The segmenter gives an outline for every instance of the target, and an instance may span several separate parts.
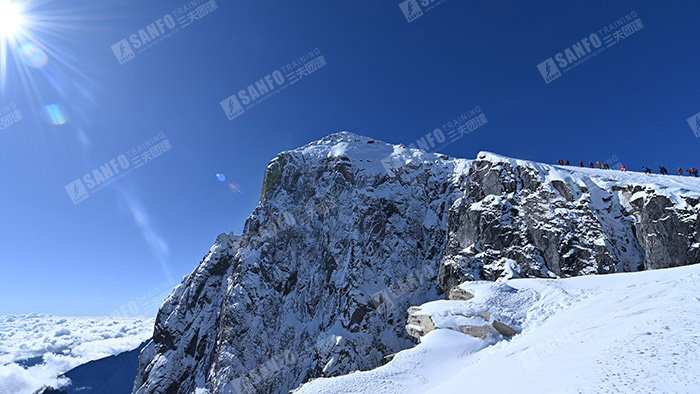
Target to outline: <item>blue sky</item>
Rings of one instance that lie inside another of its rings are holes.
[[[187,4],[187,0],[151,1],[104,0],[96,4],[64,0],[60,1],[29,1],[27,14],[34,15],[36,30],[31,33],[49,59],[44,67],[21,66],[10,53],[0,94],[0,108],[14,102],[23,118],[0,132],[0,314],[37,312],[64,315],[105,315],[192,271],[221,231],[241,233],[244,221],[257,204],[265,166],[279,152],[300,146],[336,131],[347,130],[390,142],[408,144],[478,105],[489,123],[440,150],[447,155],[471,158],[482,150],[543,162],[605,160],[615,156],[630,169],[700,166],[697,152],[700,144],[686,120],[700,111],[700,57],[697,52],[699,2],[678,0],[671,6],[649,1],[526,2],[511,0],[447,0],[409,24],[396,1],[217,1],[218,8],[120,66],[110,46]],[[328,64],[229,122],[219,102],[317,47]],[[634,10],[645,27],[547,84],[536,66]],[[65,186],[162,132],[173,148],[75,205]],[[52,125],[43,113],[44,104],[55,103],[65,118],[64,125]],[[226,174],[227,182],[218,182],[216,173]]]

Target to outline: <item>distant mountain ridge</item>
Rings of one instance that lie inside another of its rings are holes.
[[[38,394],[126,394],[131,393],[132,383],[136,374],[137,361],[141,350],[145,347],[146,343],[144,342],[136,349],[116,355],[89,362],[79,366],[65,373],[62,376],[70,379],[71,384],[60,389],[46,388]]]
[[[221,234],[198,267],[173,292],[159,311],[152,340],[141,353],[133,393],[228,393],[249,392],[284,393],[313,378],[340,375],[381,366],[385,357],[414,344],[404,329],[408,307],[432,301],[463,281],[521,277],[553,278],[652,269],[700,263],[700,180],[687,178],[555,166],[504,157],[483,151],[473,160],[451,158],[342,132],[277,156],[266,168],[260,203],[248,219],[242,236]]]

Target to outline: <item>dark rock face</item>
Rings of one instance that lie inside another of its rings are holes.
[[[644,264],[644,269],[656,269],[681,266],[700,262],[700,249],[696,245],[700,244],[700,222],[697,218],[698,199],[684,198],[688,205],[688,209],[677,209],[667,196],[653,195],[644,201],[640,198],[634,200],[632,213],[637,220],[636,233],[646,257]]]
[[[234,253],[239,241],[238,237],[222,234],[195,271],[191,274],[173,291],[159,311],[155,325],[153,338],[141,352],[134,387],[141,393],[178,393],[191,392],[196,383],[205,381],[207,373],[211,365],[218,331],[219,315],[222,305],[222,295],[226,288],[227,281],[233,268],[233,257],[230,253]]]
[[[389,176],[380,163],[394,148],[385,144],[368,144],[364,138],[342,133],[310,146],[311,152],[298,150],[282,154],[268,166],[261,202],[246,223],[242,237],[234,241],[222,235],[197,270],[178,287],[158,314],[154,337],[140,357],[140,373],[135,382],[135,393],[192,393],[197,387],[218,393],[285,393],[312,377],[330,376],[379,366],[386,355],[411,346],[412,342],[403,327],[407,307],[436,298],[438,263],[445,246],[444,228],[456,186],[443,178],[454,169],[454,162],[425,154],[395,177]],[[368,150],[366,159],[353,151],[329,156],[330,147],[347,142]]]
[[[665,268],[700,263],[700,248],[697,212],[700,207],[696,198],[680,197],[681,203],[674,203],[669,196],[658,194],[654,188],[630,184],[605,188],[590,177],[572,175],[568,178],[547,180],[549,170],[535,164],[500,158],[485,153],[473,162],[467,176],[468,190],[452,207],[448,221],[448,244],[440,269],[440,288],[445,291],[466,280],[494,280],[502,276],[561,277]]]
[[[381,365],[384,356],[412,346],[404,327],[407,307],[430,301],[464,280],[493,280],[504,277],[557,277],[648,269],[698,263],[698,200],[679,205],[678,200],[633,183],[605,179],[602,170],[583,173],[567,170],[557,173],[552,167],[482,154],[473,162],[388,145],[348,133],[340,133],[277,157],[267,169],[260,203],[248,220],[242,236],[222,235],[196,270],[176,288],[159,312],[153,339],[141,353],[134,393],[244,393],[283,393],[315,377],[340,375]]]

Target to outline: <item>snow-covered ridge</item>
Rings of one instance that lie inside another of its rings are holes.
[[[414,339],[406,333],[407,308],[437,300],[464,281],[518,278],[553,278],[646,270],[700,263],[699,180],[557,166],[507,158],[482,151],[475,160],[456,159],[342,132],[276,156],[266,170],[260,204],[249,218],[241,237],[222,236],[196,269],[171,295],[158,313],[153,341],[142,351],[134,393],[166,392],[188,394],[199,388],[213,393],[253,392],[284,393],[313,378],[343,375],[351,371],[372,369],[385,362],[385,357],[411,347]],[[518,330],[528,326],[517,313],[488,312],[473,308],[462,314],[481,326],[477,331],[498,340],[498,335],[483,327],[497,321]],[[440,322],[460,329],[465,320]]]
[[[344,131],[330,135],[307,145],[293,150],[281,153],[280,156],[289,155],[301,155],[306,160],[317,162],[338,159],[342,159],[351,163],[363,176],[382,176],[387,175],[394,176],[392,169],[410,170],[428,164],[453,167],[456,174],[465,170],[470,161],[463,159],[455,159],[439,153],[431,153],[416,149],[412,149],[402,145],[393,145],[367,137]]]
[[[409,148],[401,144],[395,145],[345,131],[330,135],[307,145],[281,154],[302,154],[306,160],[319,161],[346,158],[355,167],[363,170],[372,175],[387,173],[387,168],[411,167],[423,163],[437,162],[446,163],[455,162],[454,175],[466,174],[469,170],[469,165],[475,160],[454,158],[438,153],[431,153],[416,149]],[[700,178],[681,176],[653,174],[645,174],[640,172],[594,169],[583,167],[554,165],[513,158],[486,151],[478,152],[476,160],[489,162],[495,164],[507,164],[514,169],[519,167],[534,169],[546,182],[561,181],[569,185],[576,185],[585,189],[588,181],[591,180],[602,189],[621,188],[631,186],[639,186],[653,189],[658,193],[668,197],[679,203],[686,203],[681,197],[700,199]]]
[[[514,168],[521,167],[534,169],[544,176],[545,182],[560,181],[570,185],[576,185],[584,189],[590,180],[602,189],[622,188],[632,186],[638,186],[653,190],[657,193],[668,197],[681,206],[687,204],[686,199],[700,199],[700,178],[684,176],[650,174],[628,171],[593,169],[584,167],[552,165],[530,161],[511,158],[489,152],[480,152],[477,156],[477,160],[488,161],[495,164],[506,163]]]
[[[409,148],[401,144],[393,145],[371,138],[344,131],[327,136],[320,140],[282,154],[302,154],[306,160],[318,161],[345,158],[355,167],[366,171],[366,175],[375,175],[387,173],[393,177],[393,169],[410,168],[421,163],[454,163],[453,176],[469,173],[469,166],[474,160],[453,158],[439,153],[431,153],[416,149]],[[700,199],[700,178],[670,175],[650,174],[628,171],[594,169],[583,167],[554,165],[513,158],[482,150],[475,160],[489,162],[495,164],[507,164],[513,168],[527,168],[535,170],[545,182],[560,181],[568,185],[585,189],[590,182],[603,189],[621,188],[634,186],[652,189],[657,193],[668,197],[678,204],[687,204],[686,198]]]

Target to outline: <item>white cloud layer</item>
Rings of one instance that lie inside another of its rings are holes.
[[[58,317],[49,315],[31,314],[29,315],[12,315],[0,316],[0,394],[29,394],[46,385],[60,386],[69,382],[59,380],[58,376],[75,367],[90,361],[136,349],[139,344],[152,336],[154,319],[140,318],[121,318],[101,317],[97,318],[79,317]]]

